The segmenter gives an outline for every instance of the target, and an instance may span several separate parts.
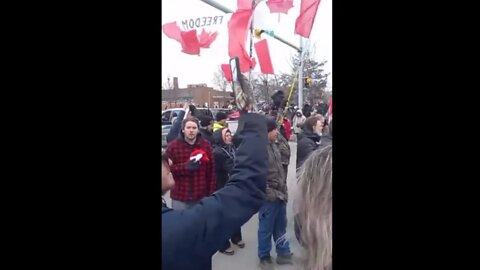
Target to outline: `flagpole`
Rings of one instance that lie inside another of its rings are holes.
[[[305,48],[303,48],[302,40],[302,36],[300,36],[300,47],[301,49],[299,55],[300,55],[299,59],[300,63],[299,62],[298,79],[298,106],[300,109],[303,108],[303,76],[304,58],[303,60]]]
[[[250,59],[252,59],[253,53],[253,27],[254,15],[252,12],[252,16],[250,26],[250,51],[249,55]],[[249,82],[251,85],[251,80],[252,80],[251,76],[253,68],[254,67],[250,66],[249,73]],[[255,6],[255,0],[252,0],[252,10],[254,10]]]

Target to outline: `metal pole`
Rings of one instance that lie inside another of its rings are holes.
[[[233,11],[222,5],[214,1],[208,0],[199,0],[207,4],[224,12],[225,13],[233,13]]]
[[[265,103],[269,104],[268,103],[269,94],[268,89],[268,74],[266,74],[266,80],[265,78],[264,83],[266,88],[265,95]]]
[[[250,50],[249,55],[250,59],[252,58],[253,54],[253,21],[254,19],[252,14],[252,16],[250,26]],[[252,78],[251,77],[253,68],[254,67],[250,66],[249,73],[249,82],[251,83]],[[256,0],[252,0],[252,9],[254,9],[255,1]]]
[[[302,42],[302,38],[300,35],[300,47],[302,48],[300,51],[299,55],[300,55],[299,59],[300,63],[299,62],[298,79],[298,106],[300,109],[303,108],[303,76],[304,58],[303,60],[304,54],[304,50]]]
[[[301,48],[299,48],[287,41],[286,41],[280,37],[279,37],[275,35],[272,36],[272,37],[285,44],[291,47],[296,50],[298,51],[296,52],[301,52]]]
[[[233,13],[234,11],[212,0],[199,0],[211,6],[224,12],[225,13]],[[293,48],[299,52],[301,51],[301,49],[287,41],[280,37],[275,35],[272,35],[272,37],[281,42]]]

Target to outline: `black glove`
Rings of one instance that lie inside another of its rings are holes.
[[[196,116],[196,107],[193,105],[189,105],[189,109],[191,116]]]
[[[200,161],[190,160],[191,161],[187,162],[186,166],[188,171],[193,172],[199,169],[200,167]]]
[[[278,108],[282,107],[283,103],[285,99],[284,93],[280,90],[275,93],[275,94],[271,96],[271,98],[275,107]]]

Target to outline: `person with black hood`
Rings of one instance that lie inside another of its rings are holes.
[[[302,112],[304,116],[308,118],[309,117],[311,116],[312,108],[308,103],[305,103],[304,107],[302,108]]]
[[[236,149],[232,141],[233,139],[230,130],[227,128],[223,128],[213,133],[213,154],[215,159],[216,181],[217,187],[217,191],[223,188],[227,183],[232,173],[236,155]],[[242,242],[241,228],[238,228],[231,237],[229,241],[228,239],[223,246],[218,250],[222,253],[229,255],[233,255],[234,251],[231,246],[230,241],[241,248],[245,247],[243,240]]]
[[[323,120],[321,116],[313,116],[306,119],[303,126],[302,131],[299,135],[297,141],[298,142],[297,147],[297,153],[296,168],[298,169],[312,152],[317,149],[320,143],[323,126]]]
[[[213,118],[210,117],[205,115],[201,115],[203,116],[199,116],[200,124],[200,126],[199,131],[202,137],[203,138],[210,142],[213,147],[213,145],[214,143],[212,129],[213,131]]]

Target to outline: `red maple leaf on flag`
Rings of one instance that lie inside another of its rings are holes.
[[[288,14],[288,12],[293,6],[293,0],[268,0],[266,3],[271,13],[281,13]]]
[[[206,32],[205,29],[203,29],[199,37],[199,43],[201,48],[209,48],[209,47],[216,38],[218,36],[218,32],[212,32],[214,33],[208,32]]]
[[[243,10],[252,9],[252,0],[237,0],[237,10]]]
[[[189,54],[196,55],[200,55],[200,48],[209,48],[212,43],[216,38],[218,34],[217,32],[212,33],[206,32],[204,28],[202,32],[198,37],[196,29],[188,31],[182,31],[175,22],[171,22],[163,25],[162,28],[166,36],[177,41],[181,44],[182,48],[182,52]]]

